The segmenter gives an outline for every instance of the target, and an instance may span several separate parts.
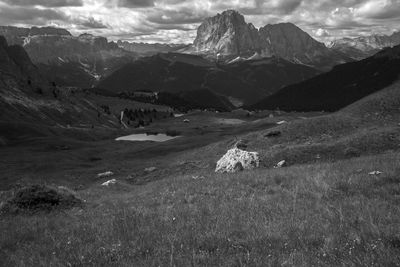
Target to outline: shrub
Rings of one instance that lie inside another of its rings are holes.
[[[67,209],[82,205],[83,201],[77,197],[75,193],[65,187],[55,187],[43,185],[33,185],[19,188],[9,200],[5,203],[1,209],[1,212],[17,213],[22,212],[28,212],[51,211],[57,209]]]
[[[360,157],[361,155],[361,151],[358,149],[353,147],[349,147],[344,150],[344,153],[347,158],[348,157]]]
[[[166,135],[173,137],[175,137],[181,135],[181,132],[180,132],[176,130],[167,130],[166,133]]]

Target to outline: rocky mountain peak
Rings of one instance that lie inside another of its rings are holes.
[[[243,15],[233,10],[229,10],[205,20],[198,29],[197,36],[194,42],[194,46],[197,52],[202,52],[226,55],[248,53],[255,50],[260,50],[259,46],[260,42],[257,29],[251,24],[247,24]]]
[[[264,57],[277,56],[298,63],[314,66],[323,69],[328,69],[337,64],[344,63],[350,59],[342,54],[332,51],[323,44],[315,40],[308,34],[292,23],[269,24],[257,30],[253,24],[246,22],[244,16],[234,10],[229,10],[205,20],[198,29],[197,36],[193,44],[195,52],[218,57],[233,57],[253,55],[257,53]]]
[[[299,61],[305,63],[310,63],[305,61],[307,56],[315,54],[327,49],[324,44],[317,41],[308,34],[292,23],[278,23],[280,24],[267,25],[259,30],[260,37],[263,43],[263,47],[271,54],[276,55],[294,61]]]

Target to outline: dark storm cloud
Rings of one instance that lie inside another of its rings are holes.
[[[118,5],[122,7],[135,8],[153,7],[154,5],[155,0],[119,0]]]
[[[221,10],[232,9],[236,9],[245,15],[258,15],[277,14],[275,15],[282,14],[290,14],[296,10],[303,2],[305,0],[282,0],[278,1],[258,0],[254,0],[251,5],[243,6],[240,5],[236,8],[231,1],[214,1],[214,8]]]
[[[183,8],[179,10],[170,10],[156,9],[149,13],[147,16],[148,21],[159,24],[169,24],[173,25],[182,24],[188,24],[199,23],[205,19],[209,14],[206,12],[196,12],[192,9],[187,8]]]
[[[68,17],[62,12],[50,9],[41,9],[24,7],[16,8],[5,6],[0,8],[0,25],[9,25],[15,23],[22,24],[41,25],[45,25],[52,21],[56,20],[59,21],[63,21],[68,20]]]
[[[104,29],[108,28],[102,21],[98,20],[95,20],[92,16],[85,21],[81,22],[80,25],[81,26],[88,29]]]
[[[2,0],[2,2],[9,4],[7,5],[18,6],[33,6],[37,5],[47,7],[58,7],[79,6],[83,6],[83,4],[82,0]]]

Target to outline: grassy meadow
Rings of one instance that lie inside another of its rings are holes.
[[[0,256],[3,266],[398,266],[400,262],[400,178],[399,153],[385,153],[385,154],[329,163],[295,166],[281,169],[248,171],[236,174],[217,174],[205,169],[189,175],[170,177],[140,186],[136,186],[123,182],[108,188],[97,186],[77,193],[86,201],[85,207],[53,213],[43,213],[32,215],[2,216],[0,220]],[[382,175],[368,175],[375,170],[383,171]]]

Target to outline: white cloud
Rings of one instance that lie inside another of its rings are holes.
[[[323,41],[344,36],[354,36],[358,34],[389,33],[400,29],[400,0],[250,0],[82,0],[82,6],[80,0],[56,0],[57,5],[35,6],[29,7],[41,17],[36,20],[26,5],[21,7],[21,3],[45,3],[45,0],[14,1],[15,5],[12,0],[0,0],[0,10],[11,10],[15,17],[5,15],[0,17],[0,24],[21,25],[31,26],[31,24],[39,25],[50,24],[64,27],[76,34],[84,32],[89,32],[115,39],[120,39],[156,42],[190,42],[194,39],[197,27],[204,18],[214,15],[227,9],[237,9],[245,15],[247,22],[251,22],[257,27],[261,27],[268,23],[291,22],[296,24],[319,40]]]

